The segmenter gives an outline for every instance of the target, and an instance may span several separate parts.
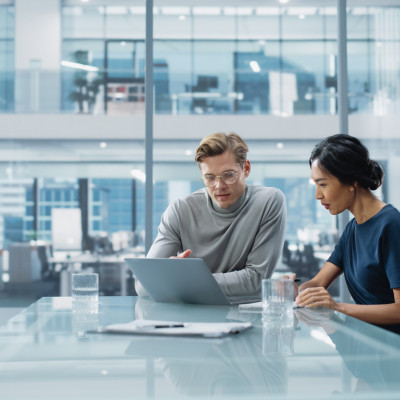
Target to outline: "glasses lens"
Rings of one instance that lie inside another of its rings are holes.
[[[227,184],[232,184],[236,182],[237,177],[237,173],[235,172],[224,172],[226,173],[222,174],[222,180]]]
[[[216,184],[216,177],[212,176],[205,176],[203,179],[206,186],[210,187],[214,187]]]

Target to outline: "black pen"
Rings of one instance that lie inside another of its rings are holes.
[[[148,328],[152,328],[156,329],[161,328],[181,328],[186,326],[183,324],[163,324],[161,325],[149,325],[144,327]]]

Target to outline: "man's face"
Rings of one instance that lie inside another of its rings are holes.
[[[203,178],[206,182],[208,177],[215,178],[215,185],[213,188],[206,185],[208,193],[219,207],[225,209],[230,207],[241,197],[245,190],[245,178],[247,178],[250,172],[250,163],[247,159],[241,167],[237,162],[234,155],[231,151],[227,151],[219,155],[205,158],[200,164],[200,167]],[[236,173],[236,181],[230,184],[223,181],[221,177],[224,173],[229,173],[224,176],[235,175],[230,173]]]

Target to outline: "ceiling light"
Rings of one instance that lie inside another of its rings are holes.
[[[253,72],[257,73],[261,71],[260,67],[257,61],[250,61],[250,66],[253,71]]]
[[[138,15],[145,15],[146,13],[146,7],[140,6],[131,6],[133,7],[129,7],[131,14]],[[159,14],[159,7],[153,7],[153,13],[154,15]]]
[[[200,15],[204,16],[208,15],[209,16],[216,15],[220,15],[221,13],[221,8],[219,7],[193,7],[192,11],[193,15]]]
[[[120,44],[122,46],[126,46],[126,42],[125,41],[121,41]]]
[[[185,155],[190,156],[193,154],[193,151],[188,149],[189,150],[185,150]]]
[[[98,10],[100,14],[115,15],[124,15],[128,13],[128,11],[127,7],[117,6],[108,6],[104,7],[98,7]]]
[[[281,142],[278,142],[276,146],[278,149],[282,149],[284,146],[285,145]]]
[[[307,17],[303,14],[302,14],[297,17],[300,19],[304,19]]]
[[[188,7],[162,7],[161,10],[163,15],[189,15],[190,13],[190,8]]]
[[[248,7],[224,7],[223,10],[224,14],[227,15],[232,16],[236,15],[241,16],[248,16],[252,15],[253,11],[253,9]]]
[[[282,10],[278,7],[259,7],[255,9],[255,11],[256,15],[263,16],[276,16],[282,14]]]
[[[100,148],[104,148],[103,149],[107,147],[107,143],[106,142],[102,142],[99,144]]]
[[[131,13],[132,14],[141,15],[145,15],[146,11],[146,7],[129,7],[129,9]]]
[[[94,66],[86,65],[78,63],[65,60],[62,60],[61,63],[62,66],[71,68],[84,70],[87,71],[99,71],[99,68]]]
[[[296,16],[302,15],[307,16],[311,15],[315,15],[317,11],[317,8],[313,7],[290,7],[292,8],[288,8],[287,13],[289,15],[298,15]]]
[[[369,13],[368,8],[366,7],[356,7],[352,9],[352,14],[355,15],[368,15]]]
[[[179,20],[184,21],[182,20],[186,20],[186,16],[184,15],[180,15],[179,18]]]
[[[279,3],[284,4],[286,4],[290,1],[288,0],[279,0]]]
[[[337,9],[334,7],[325,7],[320,9],[319,12],[320,15],[329,15],[333,16],[337,15]]]

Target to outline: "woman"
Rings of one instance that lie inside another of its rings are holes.
[[[371,192],[381,185],[383,178],[383,171],[378,163],[370,159],[368,151],[359,140],[348,135],[339,134],[326,138],[315,147],[310,158],[311,175],[316,187],[316,199],[334,216],[348,209],[355,218],[349,222],[329,259],[315,277],[298,288],[299,293],[295,300],[298,306],[307,308],[326,307],[370,323],[380,325],[400,334],[400,212],[392,206],[384,203]],[[326,290],[334,280],[344,273],[349,290],[356,304],[337,303]]]

